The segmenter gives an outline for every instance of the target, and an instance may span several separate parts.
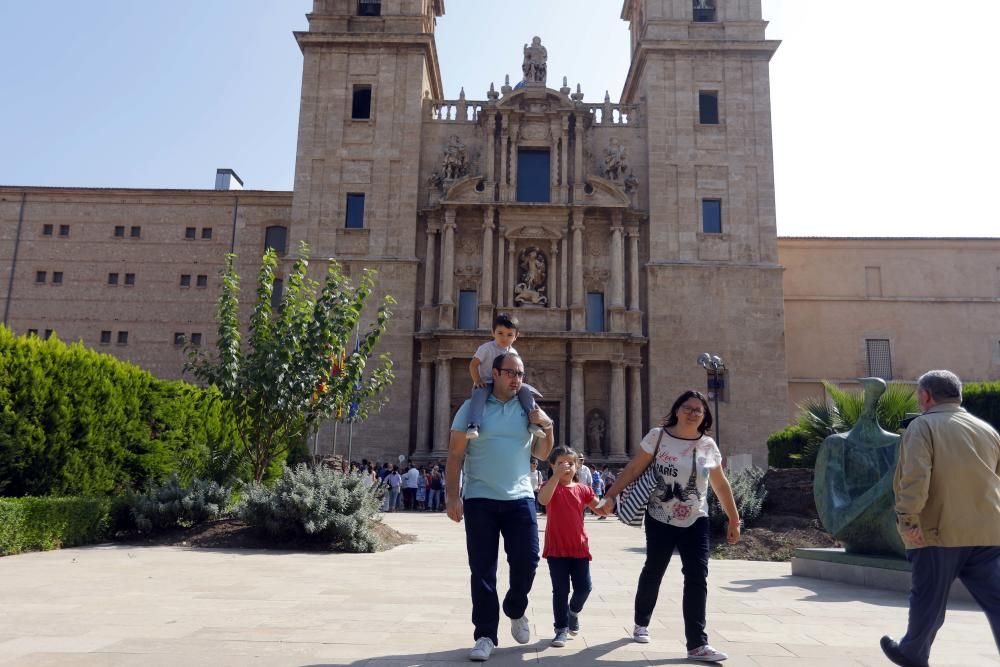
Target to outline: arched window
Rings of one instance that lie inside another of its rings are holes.
[[[266,228],[265,237],[265,250],[273,248],[278,255],[283,255],[287,253],[287,227],[283,226],[270,226]]]

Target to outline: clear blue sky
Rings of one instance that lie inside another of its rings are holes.
[[[304,29],[312,0],[0,0],[0,62],[5,63],[0,108],[0,184],[112,187],[212,188],[216,167],[233,167],[250,188],[286,190],[292,188],[302,58],[291,32]],[[938,3],[915,9],[913,2],[762,0],[770,38],[784,41],[771,66],[779,234],[791,235],[1000,236],[1000,215],[989,204],[998,173],[994,160],[1000,152],[1000,125],[993,121],[994,26],[1000,23],[1000,3],[990,0],[962,2],[962,20],[939,13],[951,9]],[[506,72],[519,79],[522,44],[539,34],[549,52],[549,85],[581,82],[587,100],[601,100],[606,88],[617,101],[628,66],[628,31],[619,17],[621,0],[448,0],[436,33],[446,94],[456,98],[462,85],[470,99],[483,99],[491,80],[499,87]]]

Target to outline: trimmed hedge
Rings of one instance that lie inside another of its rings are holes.
[[[971,383],[963,385],[963,406],[971,413],[989,423],[1000,432],[1000,381],[991,383]]]
[[[87,348],[79,343],[67,345],[53,337],[43,341],[36,336],[15,336],[10,329],[0,326],[0,494],[7,496],[89,496],[118,495],[160,484],[177,471],[186,481],[195,476],[223,481],[237,472],[230,453],[236,441],[235,430],[224,412],[221,397],[215,389],[204,390],[183,382],[161,380],[135,366]]]
[[[768,466],[774,468],[811,468],[815,462],[806,456],[805,450],[810,438],[809,433],[796,424],[769,435],[767,440],[768,458]]]
[[[24,498],[0,498],[0,556],[16,554],[28,551],[47,550],[98,542],[104,539],[114,526],[114,516],[120,516],[125,501],[114,498],[86,498],[80,497],[48,498],[24,497]]]

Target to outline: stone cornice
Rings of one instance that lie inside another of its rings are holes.
[[[89,202],[105,200],[109,203],[121,203],[121,199],[127,199],[129,203],[137,203],[136,200],[153,199],[189,203],[193,200],[207,200],[230,204],[234,197],[239,197],[241,206],[255,204],[291,206],[293,193],[289,191],[183,189],[157,188],[111,188],[44,186],[0,186],[0,197],[19,197],[23,192],[28,195],[29,201],[40,198],[49,201],[85,201]]]

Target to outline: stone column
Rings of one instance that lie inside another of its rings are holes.
[[[572,363],[570,407],[569,416],[570,430],[570,446],[579,452],[583,452],[586,441],[586,426],[584,384],[584,361],[573,359]]]
[[[487,115],[486,125],[487,129],[486,151],[485,164],[485,185],[492,197],[492,185],[498,181],[498,174],[495,173],[494,168],[495,162],[494,155],[496,140],[495,136],[496,120],[496,114],[492,112]]]
[[[511,128],[510,135],[512,137],[510,155],[510,164],[509,168],[510,174],[510,186],[508,192],[508,201],[517,201],[518,156],[517,153],[516,139],[519,133],[519,124],[515,123]]]
[[[629,380],[631,396],[629,407],[629,429],[626,453],[631,456],[644,435],[642,429],[643,395],[641,383],[641,365],[629,365]]]
[[[442,248],[441,269],[441,289],[438,301],[442,304],[453,305],[454,253],[454,238],[456,226],[455,220],[457,212],[452,208],[445,210],[445,219]]]
[[[482,251],[482,273],[478,308],[479,312],[479,328],[489,329],[492,323],[493,293],[492,246],[494,225],[493,218],[494,211],[493,207],[489,206],[484,209]]]
[[[639,288],[639,254],[638,250],[639,242],[639,231],[635,228],[630,228],[627,232],[629,247],[629,296],[628,309],[631,311],[640,311]]]
[[[547,292],[550,307],[559,307],[562,305],[558,298],[559,296],[558,285],[559,272],[555,270],[559,262],[559,240],[550,240],[550,254],[547,273],[548,277]]]
[[[585,303],[583,279],[583,245],[584,213],[582,208],[574,208],[572,214],[572,295],[571,299],[572,317],[572,330],[581,331],[585,329]]]
[[[561,167],[562,165],[560,184],[561,185],[559,203],[566,203],[568,199],[569,168],[568,159],[569,131],[569,118],[568,114],[563,114],[561,125]],[[563,299],[563,304],[565,307],[565,299]]]
[[[621,461],[626,458],[625,448],[626,432],[625,387],[624,361],[614,359],[611,363],[611,376],[608,435],[609,439],[609,454],[611,458]]]
[[[433,449],[433,442],[431,436],[432,416],[434,404],[433,383],[433,370],[431,361],[421,358],[419,366],[418,420],[417,425],[416,452],[430,454]]]
[[[512,241],[508,240],[507,267],[507,303],[509,308],[514,308],[515,304],[514,297],[514,289],[517,279],[515,256],[516,247]]]
[[[560,289],[559,300],[559,304],[561,308],[566,308],[568,304],[567,300],[568,266],[568,241],[563,231],[560,242],[561,249],[560,256],[560,278],[559,285]]]
[[[446,456],[449,446],[451,420],[450,407],[451,379],[451,360],[447,358],[437,358],[436,363],[436,377],[434,399],[434,418],[433,441],[430,449],[435,458]]]
[[[610,308],[624,308],[624,263],[623,230],[620,211],[615,211],[613,215],[611,230],[610,263]]]
[[[586,181],[586,172],[583,166],[584,123],[582,114],[576,114],[575,135],[574,166],[574,202],[578,203],[583,201],[584,193],[584,188]]]
[[[497,259],[496,263],[497,277],[497,307],[502,308],[506,307],[505,258],[506,246],[505,239],[505,228],[501,223],[498,227]]]
[[[504,113],[501,118],[500,158],[500,174],[499,178],[500,188],[500,201],[509,201],[509,183],[511,182],[510,175],[508,168],[508,142],[510,137],[509,116]]]
[[[550,123],[550,135],[552,139],[550,147],[550,197],[549,201],[554,204],[562,202],[559,192],[560,169],[558,141],[559,131],[558,119],[553,119]]]
[[[421,317],[421,329],[426,330],[432,329],[436,323],[432,321],[434,301],[434,289],[437,279],[436,270],[437,236],[441,226],[435,222],[428,222],[426,230],[426,242],[427,248],[426,252],[425,269],[424,302]]]

